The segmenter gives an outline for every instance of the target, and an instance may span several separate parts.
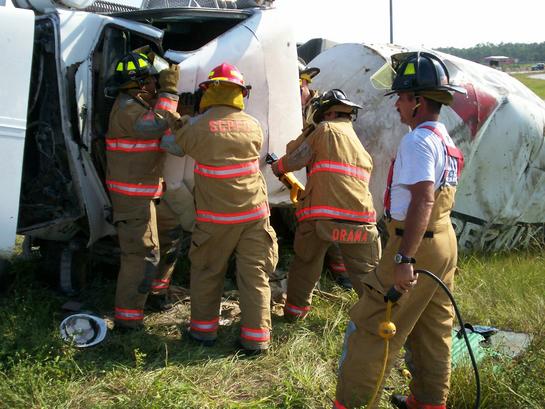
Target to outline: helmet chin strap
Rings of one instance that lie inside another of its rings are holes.
[[[413,108],[412,115],[413,119],[416,115],[417,113],[417,110],[421,104],[420,103],[420,98],[417,94],[415,97],[416,101],[416,105]]]

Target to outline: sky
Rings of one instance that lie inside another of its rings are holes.
[[[393,10],[393,43],[405,46],[423,46],[429,48],[447,47],[468,48],[480,43],[491,43],[495,44],[511,42],[526,43],[545,42],[545,1],[541,0],[392,0]],[[341,42],[390,43],[390,0],[275,0],[274,6],[283,12],[293,23],[297,42],[304,42],[309,39],[319,37]]]

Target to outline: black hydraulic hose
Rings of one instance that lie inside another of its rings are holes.
[[[413,272],[420,274],[421,273],[433,279],[445,292],[449,298],[454,308],[456,316],[461,328],[461,331],[463,335],[475,374],[476,392],[475,405],[475,409],[480,408],[480,399],[481,391],[480,378],[477,363],[475,358],[468,338],[466,332],[465,324],[463,320],[460,312],[453,296],[449,289],[439,277],[427,270],[418,269]],[[398,292],[393,286],[388,292],[385,298],[393,302],[397,301],[401,297],[402,293]]]

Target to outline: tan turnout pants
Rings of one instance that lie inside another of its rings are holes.
[[[386,378],[396,357],[404,343],[410,351],[412,380],[410,384],[411,393],[418,403],[445,406],[449,389],[451,333],[453,321],[453,309],[447,294],[428,276],[420,275],[416,286],[393,306],[392,319],[398,331],[390,341]],[[383,296],[393,285],[394,254],[398,251],[402,238],[396,232],[396,228],[403,229],[403,222],[393,221],[388,224],[389,239],[378,269],[367,277],[364,295],[349,313],[356,330],[347,336],[340,364],[336,396],[338,402],[348,408],[356,408],[368,403],[374,391],[384,358],[384,340],[378,336],[379,323],[385,320],[386,303]],[[457,261],[457,244],[455,234],[448,216],[436,224],[430,223],[429,229],[434,232],[433,238],[424,238],[415,256],[416,262],[415,269],[429,270],[440,278],[451,290]],[[451,207],[455,189],[451,189],[452,198],[448,192],[441,198],[436,198],[436,205]]]
[[[189,254],[191,265],[190,289],[191,293],[191,313],[190,330],[193,337],[203,340],[213,340],[217,338],[221,298],[223,291],[224,279],[230,255],[234,253],[236,260],[236,278],[240,296],[241,320],[240,340],[243,347],[250,349],[265,349],[269,347],[271,324],[269,276],[275,270],[278,259],[278,249],[275,233],[267,218],[247,223],[226,225],[207,223],[197,223],[192,234],[192,242]]]
[[[334,279],[338,279],[340,277],[348,277],[348,274],[341,251],[337,243],[330,245],[330,246],[326,252],[326,265],[332,274]]]
[[[115,319],[116,325],[128,327],[136,327],[141,325],[144,317],[144,306],[149,293],[158,294],[165,293],[168,289],[172,273],[174,269],[181,240],[182,230],[176,216],[165,202],[157,200],[147,200],[145,204],[141,200],[133,201],[129,198],[119,198],[113,200],[114,208],[114,218],[118,234],[121,251],[121,264],[117,282],[115,302]]]
[[[359,224],[348,222],[324,220],[310,220],[299,223],[296,230],[294,242],[294,249],[295,255],[289,270],[288,279],[287,298],[284,313],[288,319],[304,318],[310,309],[313,290],[320,277],[326,253],[333,243],[337,243],[343,258],[348,275],[356,292],[360,297],[363,292],[363,277],[374,270],[379,261],[381,253],[381,247],[378,232],[375,225],[367,224]]]

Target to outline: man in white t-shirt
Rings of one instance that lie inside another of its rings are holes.
[[[347,329],[339,370],[335,408],[353,408],[367,404],[368,409],[377,407],[384,379],[380,379],[384,358],[384,341],[379,332],[379,325],[386,320],[385,294],[400,296],[392,307],[391,320],[397,328],[395,335],[390,339],[385,374],[389,373],[395,357],[404,344],[408,353],[408,363],[412,376],[409,397],[394,395],[392,401],[396,407],[410,409],[445,409],[449,389],[451,332],[453,320],[452,306],[445,292],[428,277],[418,277],[414,270],[422,269],[432,271],[451,289],[457,261],[457,243],[450,216],[459,175],[463,166],[463,157],[452,141],[444,125],[438,122],[441,106],[452,104],[453,92],[465,92],[460,88],[450,84],[447,68],[439,58],[432,53],[415,52],[392,55],[392,67],[395,73],[389,94],[396,93],[398,98],[395,104],[401,121],[412,129],[401,140],[396,157],[390,169],[384,203],[389,239],[378,268],[367,276],[365,292],[350,313],[351,321]]]
[[[436,121],[426,121],[404,136],[399,145],[394,166],[391,190],[391,199],[390,218],[397,220],[405,220],[411,199],[411,190],[407,187],[422,181],[434,182],[433,186],[436,191],[443,182],[443,169],[445,169],[445,148],[441,139],[425,126],[436,128],[444,137],[447,145],[455,147],[444,125]],[[455,169],[456,164],[449,163],[446,184],[455,186],[457,181]]]

